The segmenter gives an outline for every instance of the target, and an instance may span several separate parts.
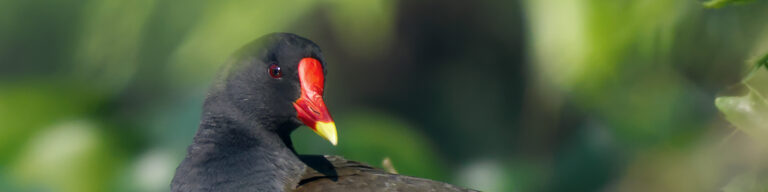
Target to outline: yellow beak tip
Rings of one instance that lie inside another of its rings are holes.
[[[330,141],[333,146],[336,146],[338,142],[336,127],[334,122],[317,122],[315,126],[315,130],[314,131],[319,135],[329,141]]]
[[[337,146],[338,141],[336,140],[330,140],[330,141],[333,146]]]

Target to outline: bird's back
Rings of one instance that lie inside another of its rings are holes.
[[[313,168],[307,168],[295,190],[300,192],[329,191],[338,191],[342,192],[347,191],[475,191],[468,189],[427,179],[412,177],[403,175],[393,174],[356,161],[350,161],[338,156],[317,156],[326,159],[328,163],[332,164],[332,168],[328,165],[324,166],[320,165],[316,166],[311,165],[316,163],[307,163]]]

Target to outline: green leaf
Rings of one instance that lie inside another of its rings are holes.
[[[754,0],[711,0],[709,1],[704,3],[704,6],[708,8],[719,8],[723,7],[727,5],[743,3],[749,2]]]
[[[748,95],[742,96],[732,96],[718,97],[715,102],[718,109],[725,114],[726,119],[740,130],[755,138],[760,141],[768,141],[768,103],[762,95],[758,91],[746,84],[745,84],[749,89]]]

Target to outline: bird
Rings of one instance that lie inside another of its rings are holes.
[[[180,163],[171,182],[171,192],[221,191],[475,191],[466,188],[427,179],[395,174],[363,163],[331,155],[300,155],[294,149],[290,134],[300,126],[305,125],[335,146],[338,142],[336,126],[323,100],[325,77],[327,73],[326,63],[318,45],[308,39],[292,33],[273,33],[262,36],[240,48],[222,67],[215,78],[203,103],[203,110],[199,126],[192,143],[187,149],[187,155]]]

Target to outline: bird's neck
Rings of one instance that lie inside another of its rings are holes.
[[[200,126],[193,143],[188,149],[188,155],[179,167],[173,182],[174,191],[197,191],[196,186],[203,187],[198,190],[228,191],[242,191],[240,189],[263,191],[277,191],[297,183],[304,170],[303,164],[298,158],[292,148],[288,133],[277,133],[267,126],[280,126],[269,122],[245,121],[235,115],[213,109],[209,109],[204,112]],[[181,185],[194,186],[185,190]]]

